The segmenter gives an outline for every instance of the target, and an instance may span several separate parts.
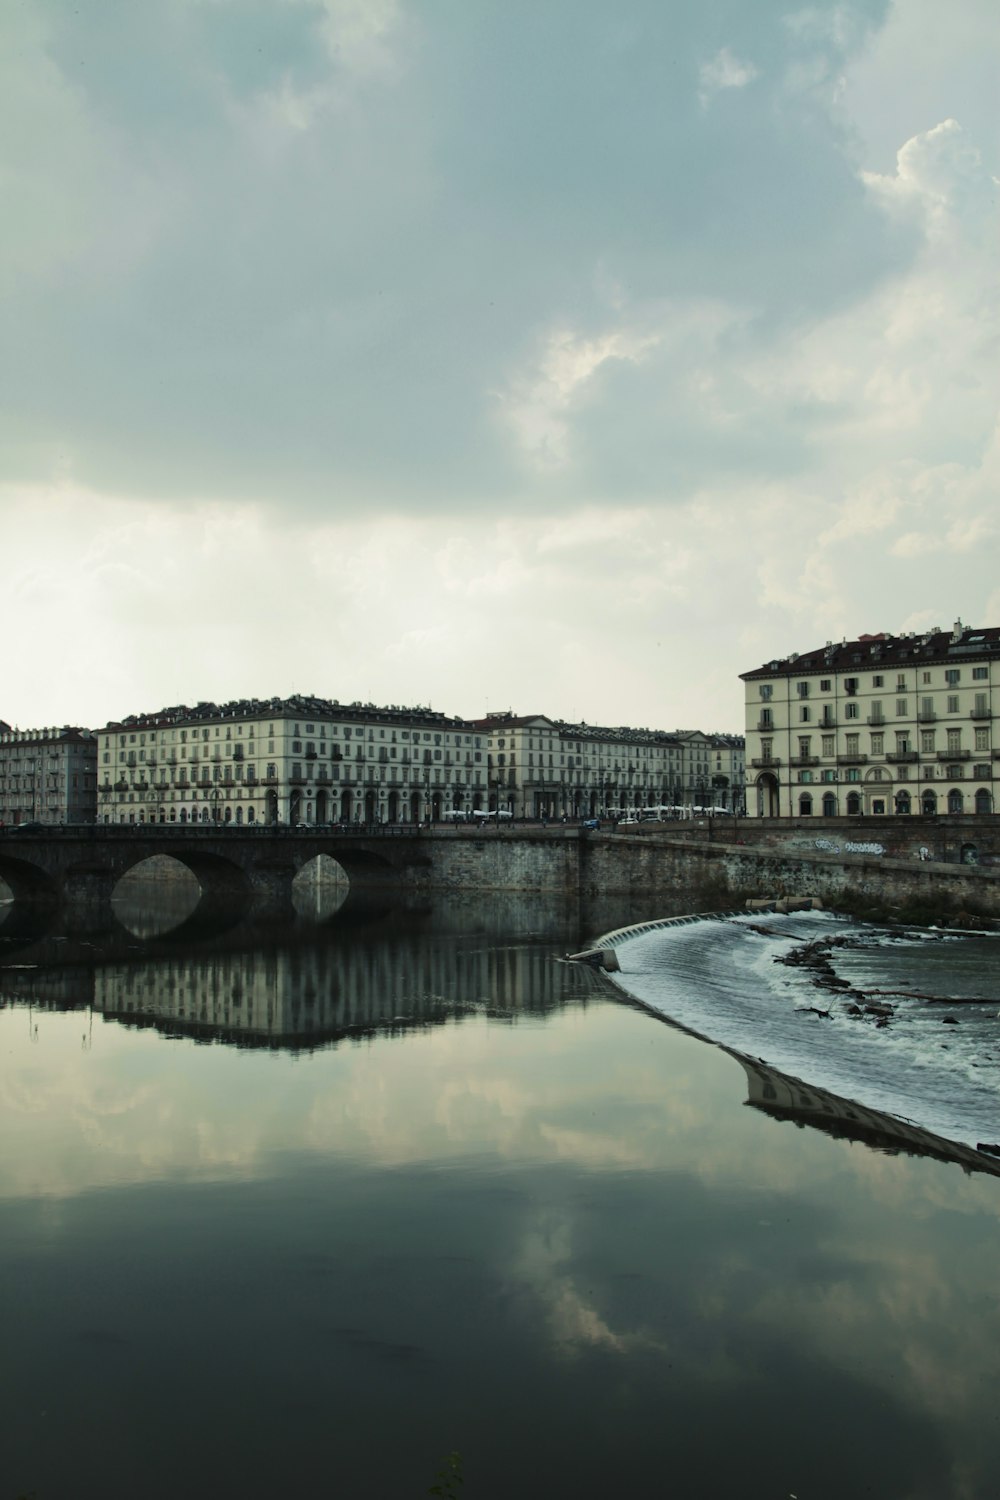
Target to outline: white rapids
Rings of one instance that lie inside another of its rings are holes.
[[[729,1049],[763,1061],[802,1080],[959,1142],[1000,1142],[1000,939],[987,935],[954,935],[910,929],[901,935],[819,911],[787,915],[731,915],[720,919],[665,923],[613,937],[621,972],[612,977],[626,992],[667,1019]],[[828,953],[837,975],[859,989],[891,991],[892,1019],[880,1029],[874,1016],[849,1016],[850,997],[816,985],[808,969],[774,961],[804,943],[835,936],[850,937],[851,944]],[[925,995],[991,997],[994,1003],[941,1005],[917,997]]]

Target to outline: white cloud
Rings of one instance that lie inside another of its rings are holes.
[[[710,61],[702,65],[699,71],[699,99],[704,107],[718,93],[725,90],[743,88],[758,76],[758,70],[754,64],[740,59],[733,54],[729,48],[722,47]]]

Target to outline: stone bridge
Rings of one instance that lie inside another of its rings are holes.
[[[96,825],[22,831],[9,829],[0,834],[0,876],[17,900],[30,898],[60,901],[108,900],[122,877],[152,856],[169,856],[190,870],[207,896],[219,898],[287,898],[295,876],[318,855],[328,855],[340,864],[354,886],[409,884],[415,871],[430,872],[432,839],[421,830],[396,828],[346,830],[294,829],[278,826],[237,829],[148,825],[142,828]]]
[[[531,824],[472,827],[386,825],[375,828],[242,828],[106,825],[0,833],[0,876],[16,897],[38,897],[51,901],[108,900],[120,878],[152,855],[170,855],[193,872],[209,902],[261,898],[269,904],[286,905],[294,877],[319,854],[336,859],[356,889],[411,892],[540,891],[587,897],[616,895],[649,905],[650,898],[693,902],[691,909],[730,904],[752,894],[818,894],[831,906],[850,896],[885,905],[940,904],[942,911],[965,904],[1000,916],[1000,835],[982,819],[976,822],[978,865],[965,862],[971,831],[938,823],[936,835],[910,824],[907,833],[914,845],[890,837],[887,823],[862,829],[842,820],[839,828],[739,824],[721,841],[716,830],[690,830],[684,838],[672,824],[617,830]]]

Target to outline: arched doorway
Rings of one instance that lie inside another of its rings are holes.
[[[936,815],[937,811],[937,797],[935,791],[928,789],[923,792],[922,799],[922,811],[924,815]]]
[[[904,816],[909,815],[911,811],[911,800],[909,791],[903,790],[897,793],[895,797],[895,809],[897,814]]]
[[[958,814],[962,813],[964,806],[964,800],[963,793],[958,788],[953,788],[948,792],[947,807],[949,814]]]
[[[388,822],[392,824],[398,823],[400,818],[400,801],[399,794],[395,789],[389,792],[387,807],[387,814]]]
[[[756,784],[757,790],[758,815],[762,817],[779,817],[779,791],[777,779],[772,773],[766,773],[759,777]]]
[[[978,814],[989,814],[992,810],[992,798],[990,792],[984,788],[981,788],[976,791],[975,798],[975,812]]]
[[[798,810],[800,816],[811,816],[813,809],[813,803],[811,794],[807,793],[803,793],[799,795]]]
[[[824,817],[828,818],[837,816],[837,800],[835,794],[828,792],[823,795],[822,802],[822,812]]]
[[[265,815],[265,820],[269,825],[277,824],[279,820],[279,804],[278,793],[276,789],[268,789],[266,794]]]
[[[289,802],[289,824],[294,827],[299,823],[301,818],[302,798],[301,792],[298,788],[293,788],[290,795]]]
[[[861,809],[861,797],[859,792],[850,792],[847,798],[847,815],[854,816],[860,815]]]
[[[329,798],[326,789],[321,789],[316,793],[315,814],[315,819],[318,824],[326,824],[329,820]]]
[[[344,790],[341,795],[340,804],[340,821],[345,824],[349,824],[352,820],[353,814],[353,802],[351,790]]]
[[[367,825],[373,824],[376,820],[376,794],[372,789],[365,792],[364,803],[364,820]]]

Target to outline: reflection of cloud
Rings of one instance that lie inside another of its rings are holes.
[[[641,1347],[662,1348],[660,1344],[642,1332],[616,1333],[578,1288],[572,1275],[565,1268],[572,1258],[572,1236],[569,1220],[552,1210],[531,1226],[525,1235],[511,1267],[512,1280],[537,1298],[543,1308],[554,1342],[567,1353],[578,1352],[586,1347],[601,1348],[617,1354],[627,1354]]]

